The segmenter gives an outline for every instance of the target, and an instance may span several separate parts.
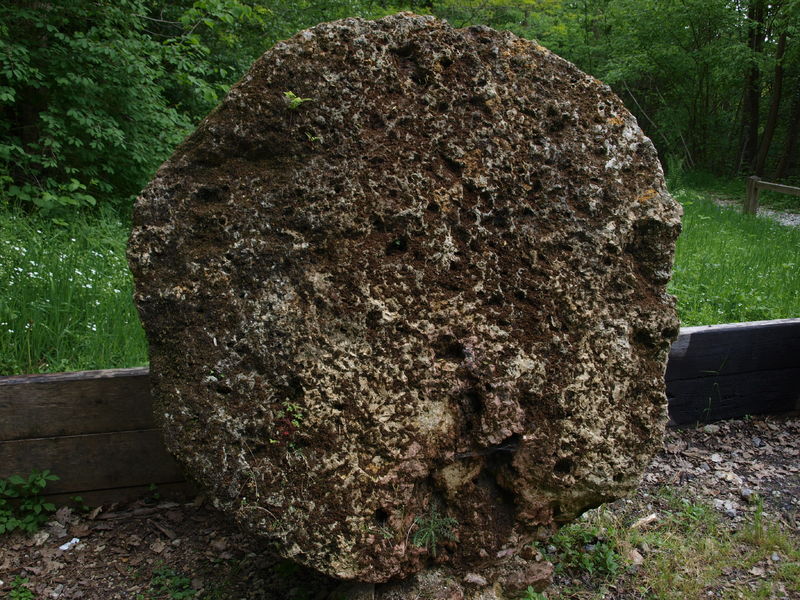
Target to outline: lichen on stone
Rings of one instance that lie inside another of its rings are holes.
[[[631,490],[659,443],[666,413],[662,378],[669,345],[678,332],[673,300],[666,292],[681,212],[667,192],[653,145],[609,88],[533,42],[483,27],[456,29],[435,18],[404,13],[375,21],[347,19],[308,29],[267,51],[161,168],[137,201],[129,257],[136,284],[136,301],[150,342],[152,390],[168,447],[244,529],[274,541],[281,554],[338,578],[375,582],[405,577],[435,563],[466,573],[516,553],[544,530]],[[413,544],[416,527],[434,509],[456,524],[433,552]]]

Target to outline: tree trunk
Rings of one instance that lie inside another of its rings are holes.
[[[800,138],[800,80],[796,86],[788,123],[788,127],[784,149],[782,156],[775,173],[775,178],[780,180],[791,174],[789,171],[797,166],[797,157],[798,141]]]
[[[755,174],[763,177],[764,169],[776,126],[782,94],[783,78],[784,71],[783,66],[783,62],[786,46],[787,35],[785,31],[780,35],[776,51],[776,62],[771,101],[768,115],[765,127],[760,144],[755,166]]]
[[[742,132],[738,165],[750,168],[754,166],[758,141],[758,135],[760,115],[760,71],[758,63],[758,55],[762,52],[764,40],[764,28],[765,6],[764,0],[751,0],[748,7],[748,46],[751,52],[750,66],[746,74],[744,90],[744,103],[742,117]]]

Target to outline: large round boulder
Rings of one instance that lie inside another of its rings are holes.
[[[436,18],[401,14],[374,21],[347,19],[310,28],[266,52],[164,165],[137,201],[129,254],[136,284],[136,301],[149,339],[154,397],[168,447],[244,529],[275,541],[279,553],[339,578],[376,582],[406,576],[436,562],[464,572],[518,552],[540,532],[631,490],[660,442],[666,414],[663,376],[668,347],[678,331],[673,299],[666,293],[681,210],[667,192],[654,148],[611,89],[534,42],[483,27],[455,29]]]

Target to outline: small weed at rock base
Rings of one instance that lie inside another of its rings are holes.
[[[26,578],[16,576],[11,583],[11,589],[8,598],[10,600],[34,600],[35,597],[33,593],[27,586],[30,581]]]
[[[452,541],[456,539],[453,529],[458,526],[458,521],[453,518],[444,516],[439,514],[438,506],[434,503],[431,503],[430,512],[426,515],[416,517],[413,522],[417,529],[412,538],[412,542],[415,546],[428,549],[432,557],[437,557],[437,544],[442,540],[448,540]]]
[[[136,600],[158,600],[162,599],[177,600],[185,600],[194,597],[198,592],[191,588],[191,582],[189,578],[176,572],[172,569],[165,567],[161,567],[154,570],[150,585],[150,589],[148,595],[138,594]]]
[[[33,471],[26,477],[18,475],[13,475],[5,479],[0,479],[0,534],[18,530],[34,534],[49,518],[49,514],[56,510],[55,505],[44,500],[41,493],[50,481],[55,481],[59,479],[56,475],[51,474],[49,470]]]
[[[568,569],[575,569],[586,572],[590,575],[614,577],[620,569],[623,561],[619,553],[615,542],[604,529],[578,522],[565,526],[551,539],[551,544],[556,547],[557,569],[562,572]]]
[[[527,590],[519,598],[519,600],[547,600],[547,596],[541,593],[534,590],[532,586],[528,586]]]

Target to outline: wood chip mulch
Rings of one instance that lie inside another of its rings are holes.
[[[36,599],[85,600],[153,600],[159,598],[192,597],[191,590],[184,596],[170,596],[167,587],[153,587],[154,580],[172,582],[173,589],[194,590],[194,599],[288,600],[324,598],[336,582],[270,555],[268,544],[244,536],[200,497],[189,503],[140,501],[124,506],[103,506],[84,514],[62,507],[46,527],[31,537],[17,533],[0,537],[0,598],[9,597],[15,577],[23,577]],[[787,530],[800,536],[800,418],[755,418],[727,421],[690,429],[667,431],[664,448],[645,473],[637,496],[651,493],[668,485],[693,502],[714,506],[734,529],[753,514],[755,493],[763,499],[764,517],[772,522],[780,522]]]

